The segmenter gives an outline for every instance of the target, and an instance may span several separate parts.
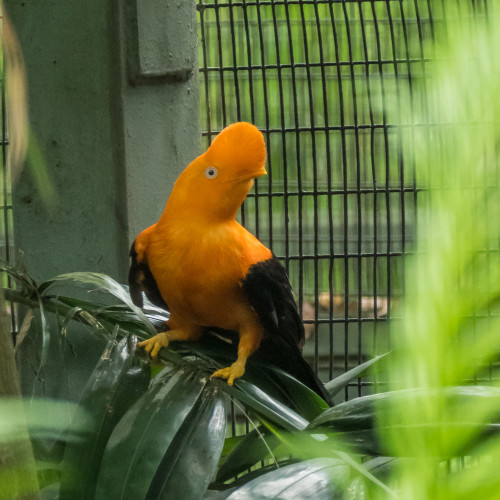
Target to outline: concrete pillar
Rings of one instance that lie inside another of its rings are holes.
[[[40,145],[46,168],[58,194],[54,206],[45,205],[30,169],[25,167],[14,189],[13,206],[16,246],[23,251],[26,268],[39,281],[61,273],[73,271],[96,271],[106,273],[121,281],[125,281],[128,267],[128,252],[131,241],[140,230],[155,222],[161,213],[173,182],[182,168],[198,154],[200,141],[198,108],[199,104],[197,74],[197,36],[194,0],[6,0],[4,4],[16,29],[25,57],[29,90],[29,107],[32,132]]]

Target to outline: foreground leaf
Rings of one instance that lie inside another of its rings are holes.
[[[337,377],[324,385],[332,398],[348,385],[352,381],[367,374],[368,370],[375,364],[390,353],[385,353],[375,357],[361,364]]]
[[[115,428],[107,444],[97,485],[96,499],[132,499],[145,498],[151,487],[151,496],[147,498],[163,498],[169,480],[168,475],[173,472],[181,478],[193,473],[189,459],[182,453],[204,453],[209,450],[217,464],[224,439],[224,428],[220,423],[221,407],[220,395],[207,375],[199,371],[196,365],[191,362],[171,369],[167,368],[156,376],[151,387],[129,410]],[[205,481],[207,485],[213,470],[200,467],[198,479],[203,484],[201,476],[206,473]],[[205,433],[199,427],[204,423],[215,428],[214,434]],[[189,442],[193,443],[192,451],[182,445]],[[176,456],[177,462],[172,465],[168,457]]]
[[[226,411],[222,392],[213,384],[208,384],[191,412],[185,420],[168,449],[156,473],[148,492],[148,499],[163,499],[176,498],[188,500],[196,500],[201,498],[205,492],[216,470],[224,441],[226,422]]]
[[[239,380],[245,380],[258,387],[274,399],[295,411],[306,419],[312,420],[330,406],[313,391],[292,376],[277,367],[257,361],[251,357],[247,363],[244,376]],[[191,354],[199,357],[203,357],[207,360],[213,361],[211,368],[213,371],[233,363],[237,357],[238,337],[225,332],[225,335],[209,330],[196,342],[173,342],[169,348],[185,355]]]
[[[149,364],[145,357],[135,355],[137,339],[134,335],[119,342],[113,341],[109,342],[99,362],[90,377],[83,392],[78,411],[73,422],[78,425],[82,410],[92,417],[92,425],[88,428],[85,441],[67,445],[64,456],[61,486],[60,500],[72,500],[93,498],[102,455],[112,430],[128,408],[146,391],[149,384],[150,373]]]
[[[341,433],[343,438],[359,450],[371,454],[391,454],[391,450],[386,444],[403,429],[407,432],[412,428],[437,443],[446,438],[450,430],[454,430],[453,442],[441,443],[444,449],[453,450],[452,454],[445,457],[462,455],[470,451],[470,446],[476,446],[489,435],[500,432],[500,410],[500,389],[495,387],[477,386],[454,386],[437,389],[408,389],[365,396],[343,403],[326,411],[310,423],[308,430]],[[377,423],[379,418],[392,412],[399,408],[410,405],[418,410],[412,415],[410,420],[381,426]],[[447,416],[447,420],[432,421],[427,419],[425,411],[426,405],[440,405]],[[473,415],[473,408],[479,416],[484,408],[490,408],[490,423],[483,423],[480,418],[463,421],[461,417],[463,411],[469,409],[469,415]],[[412,456],[410,454],[400,456]]]
[[[341,460],[330,458],[318,458],[287,466],[270,472],[250,482],[235,491],[229,496],[227,500],[253,500],[258,499],[263,500],[270,499],[293,500],[309,498],[316,500],[328,500],[343,499],[345,486],[349,479],[349,466]]]
[[[120,284],[110,277],[104,274],[89,272],[75,272],[60,275],[52,279],[47,281],[40,285],[38,290],[42,297],[47,294],[47,290],[59,283],[64,281],[73,282],[85,285],[92,285],[94,289],[106,292],[117,298],[127,306],[132,311],[133,311],[142,322],[147,330],[153,335],[156,334],[156,331],[141,309],[136,306],[132,301],[127,288]]]
[[[233,396],[258,415],[259,415],[287,430],[303,430],[308,426],[309,422],[297,413],[273,398],[253,384],[243,379],[238,379],[234,386],[230,386],[225,382],[217,381],[222,389],[231,396]]]
[[[56,401],[51,399],[35,398],[28,400],[5,399],[0,399],[0,444],[15,442],[22,438],[27,426],[31,439],[57,440],[60,436],[61,428],[67,424],[68,412],[75,412],[77,405],[73,403]],[[90,417],[83,411],[79,425],[74,426],[71,431],[66,433],[65,437],[68,441],[81,440],[84,432],[90,421]]]
[[[265,428],[260,427],[259,429],[255,429],[246,435],[234,448],[220,467],[216,477],[216,482],[224,482],[236,476],[267,457],[281,443],[278,437]]]
[[[279,391],[276,395],[282,402],[294,410],[306,419],[312,420],[330,407],[321,397],[308,387],[288,373],[274,366],[267,366],[265,367],[255,364],[255,370],[260,376],[253,379],[249,378],[248,380],[258,384],[264,373],[269,381],[275,386],[277,391]],[[260,387],[267,392],[266,387]]]

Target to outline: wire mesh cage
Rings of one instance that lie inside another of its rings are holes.
[[[4,59],[4,49],[0,50],[1,68],[0,92],[1,132],[0,142],[1,146],[0,198],[0,208],[1,212],[0,221],[0,258],[5,262],[11,262],[14,251],[12,193],[11,171],[8,159],[8,147],[9,143],[6,95],[6,77]],[[10,318],[11,329],[13,337],[15,337],[16,331],[16,318],[13,304],[9,302],[7,306]],[[3,41],[4,23],[3,11],[0,5],[0,30],[1,38]],[[10,278],[4,273],[2,273],[2,287],[12,284]]]
[[[1,69],[0,95],[1,117],[1,136],[0,140],[1,146],[1,154],[2,162],[0,180],[0,193],[1,199],[0,204],[0,208],[2,212],[0,220],[1,248],[1,258],[5,261],[9,261],[11,257],[13,249],[12,216],[12,203],[11,188],[10,171],[7,159],[8,138],[7,125],[6,97],[5,78],[5,67],[3,63],[3,49],[0,53],[0,58],[2,58]],[[0,8],[0,32],[3,33],[3,16]]]
[[[121,330],[128,335],[137,331],[130,310],[129,294],[106,277],[93,274],[88,282],[127,300],[125,307],[44,293],[54,280],[38,287],[44,297],[19,293],[21,303],[53,312],[57,330],[51,349],[61,357],[43,373],[49,335],[33,348],[35,363],[25,363],[35,378],[32,394],[64,393],[64,413],[77,422],[80,413],[72,410],[68,380],[88,380],[66,369],[66,361],[77,357],[66,327],[83,311],[83,327],[107,340],[98,365],[89,353],[91,375],[78,397],[91,410],[97,406],[95,424],[74,449],[68,441],[61,461],[62,427],[56,420],[54,455],[57,461],[54,494],[71,495],[72,472],[78,469],[98,495],[108,496],[110,483],[118,493],[140,490],[148,497],[186,489],[185,476],[209,497],[226,496],[234,486],[257,492],[276,484],[289,493],[304,477],[336,487],[332,494],[364,497],[372,492],[361,480],[369,478],[385,497],[399,491],[420,492],[422,498],[458,496],[472,498],[488,489],[496,499],[498,482],[494,467],[498,454],[484,438],[494,436],[498,386],[483,387],[497,377],[499,355],[495,317],[499,313],[498,274],[490,273],[500,255],[500,233],[488,230],[499,210],[498,129],[481,126],[495,119],[495,110],[487,109],[498,86],[492,84],[482,101],[470,97],[489,87],[472,85],[466,77],[460,84],[467,92],[452,91],[457,78],[448,74],[450,97],[434,89],[439,63],[479,61],[464,68],[478,70],[483,62],[464,36],[449,53],[430,43],[453,23],[446,1],[414,0],[197,0],[201,101],[204,147],[226,126],[241,119],[253,122],[262,130],[267,144],[267,176],[259,179],[237,217],[272,250],[288,270],[306,329],[305,357],[325,382],[374,356],[391,350],[401,337],[404,354],[384,373],[351,383],[334,400],[347,404],[327,409],[307,393],[293,411],[298,385],[269,387],[252,384],[250,372],[233,386],[207,379],[214,368],[210,354],[195,357],[191,348],[165,351],[169,365],[150,386],[151,367],[144,357],[135,356],[136,343],[133,337],[117,339]],[[2,260],[12,257],[12,206],[7,154],[8,138],[4,76],[1,81],[2,135],[2,172],[0,176]],[[489,3],[469,0],[466,16],[489,16]],[[404,276],[408,257],[417,254],[418,265],[437,254],[439,258]],[[407,290],[417,297],[418,305],[405,317],[401,306]],[[420,202],[446,192],[453,192],[447,204],[428,204],[425,213]],[[308,456],[319,456],[321,470],[332,467],[325,479],[315,473]],[[88,475],[88,462],[72,461],[72,457],[89,456],[102,471]],[[40,440],[41,466],[46,469],[51,463]],[[477,239],[455,259],[461,240]],[[308,481],[296,498],[307,496],[312,490]],[[482,322],[488,323],[488,334],[478,341]],[[472,142],[476,155],[472,164],[466,150]],[[456,114],[457,95],[468,105]],[[426,152],[419,156],[414,153],[419,140]],[[231,401],[231,413],[226,412],[223,395]],[[470,485],[459,472],[470,469]],[[123,394],[132,396],[126,405],[117,399]],[[452,110],[437,106],[436,95]],[[357,397],[389,390],[361,401]],[[436,206],[450,217],[436,217]],[[287,396],[285,408],[275,396]],[[141,373],[141,380],[133,381],[131,373]],[[102,441],[102,458],[95,437]],[[471,103],[477,113],[466,113]],[[124,413],[113,414],[119,404]],[[91,446],[93,454],[80,453]]]
[[[436,18],[429,1],[371,0],[345,1],[244,1],[200,0],[198,6],[200,47],[199,51],[203,134],[208,144],[219,129],[236,120],[252,121],[263,131],[268,147],[268,178],[259,181],[240,214],[243,224],[268,245],[287,267],[303,316],[307,334],[305,354],[324,381],[362,362],[367,356],[390,350],[387,320],[395,317],[404,291],[404,258],[414,247],[418,186],[412,162],[406,160],[402,142],[416,127],[412,116],[404,113],[401,102],[411,102],[411,110],[425,108],[424,102],[416,102],[411,89],[416,85],[425,85],[430,57],[425,50],[425,41],[433,37],[433,25],[442,14],[442,5]],[[343,399],[373,391],[360,380],[342,394]]]
[[[389,350],[388,319],[396,320],[405,286],[404,260],[414,250],[418,187],[414,166],[402,144],[419,129],[431,130],[432,124],[425,120],[417,124],[415,116],[425,116],[426,103],[416,98],[413,87],[425,85],[432,72],[433,59],[426,42],[433,39],[436,25],[446,20],[446,1],[417,0],[198,0],[199,57],[203,137],[207,146],[224,125],[243,119],[255,123],[264,133],[268,149],[268,178],[259,180],[240,213],[241,222],[269,246],[288,269],[306,328],[305,354],[324,381],[362,362],[368,356]],[[4,81],[2,77],[2,173],[0,177],[2,257],[8,261],[12,253],[12,209],[7,152],[8,141]],[[372,383],[360,380],[342,394],[343,399],[373,391]],[[489,3],[470,0],[475,15],[487,15]]]

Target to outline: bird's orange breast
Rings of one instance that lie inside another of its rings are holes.
[[[242,317],[249,315],[249,306],[243,294],[240,283],[252,264],[271,257],[271,251],[235,221],[206,227],[189,227],[185,221],[181,228],[173,224],[157,228],[151,234],[147,252],[147,260],[162,296],[169,306],[170,312],[187,322],[205,326],[212,326],[229,329],[238,329],[242,321]]]

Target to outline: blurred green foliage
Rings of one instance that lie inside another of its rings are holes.
[[[500,441],[496,435],[481,444],[482,427],[460,428],[464,423],[481,422],[485,425],[495,421],[498,411],[498,364],[500,349],[498,302],[500,291],[500,234],[497,222],[500,214],[499,156],[500,130],[498,119],[500,108],[500,62],[494,51],[500,42],[500,25],[494,9],[498,2],[447,2],[446,7],[446,23],[437,27],[432,77],[425,90],[429,104],[427,111],[432,126],[415,134],[413,147],[420,184],[427,189],[419,210],[417,255],[408,263],[406,308],[402,328],[393,331],[394,340],[403,348],[391,369],[391,388],[420,388],[426,396],[423,400],[413,398],[380,414],[381,425],[399,423],[398,433],[392,433],[388,442],[394,455],[403,452],[415,458],[411,463],[402,463],[392,478],[404,498],[427,499],[499,498],[500,480],[496,472],[500,458]],[[449,396],[450,388],[465,382],[488,385],[481,392],[489,397],[457,405]],[[461,467],[443,465],[443,458],[462,454],[467,455]],[[418,421],[420,428],[413,428]]]
[[[308,9],[337,16],[346,35],[338,54],[353,60],[358,54],[347,39],[347,20],[374,27],[387,16],[384,29],[399,34],[393,17],[399,12],[413,41],[405,45],[375,43],[378,68],[382,49],[417,57],[411,95],[403,99],[402,84],[394,83],[392,97],[387,93],[380,107],[384,143],[394,116],[401,121],[394,131],[399,170],[394,169],[396,193],[401,200],[401,173],[407,166],[420,190],[413,216],[417,236],[414,255],[406,257],[405,302],[403,321],[391,322],[393,352],[372,362],[383,361],[390,391],[351,400],[328,409],[302,386],[271,367],[249,366],[246,375],[232,387],[207,375],[234,357],[215,337],[195,344],[175,344],[161,354],[165,367],[146,390],[149,374],[145,358],[136,349],[136,336],[144,338],[166,319],[165,312],[148,305],[142,313],[131,304],[126,289],[108,277],[89,273],[72,273],[37,286],[23,270],[3,266],[18,283],[18,290],[7,290],[8,297],[34,310],[37,317],[23,339],[38,348],[27,364],[35,369],[38,391],[71,379],[71,366],[83,357],[73,343],[82,333],[74,325],[85,324],[89,346],[107,340],[99,360],[84,358],[88,377],[78,409],[64,396],[60,404],[29,398],[34,413],[26,412],[46,497],[57,498],[59,485],[68,496],[96,490],[104,498],[109,484],[124,498],[166,498],[171,491],[184,493],[187,498],[202,498],[208,482],[218,470],[211,498],[301,498],[328,499],[401,498],[413,500],[499,499],[500,423],[500,390],[497,369],[500,351],[498,300],[500,293],[500,254],[498,145],[500,141],[500,61],[494,50],[500,45],[499,18],[483,14],[496,2],[433,2],[434,14],[416,9],[432,3],[415,1],[338,2],[302,4],[266,3],[274,31],[273,9],[284,9],[285,22],[279,28],[288,31],[287,13],[302,16]],[[221,410],[221,392],[231,396],[255,430],[247,436],[224,439],[224,414]],[[17,412],[0,419],[0,441],[9,441],[20,426]],[[359,374],[360,369],[327,384],[333,394]],[[271,160],[279,165],[285,157],[294,163],[293,148]],[[344,178],[336,195],[345,200],[350,196]],[[248,470],[262,459],[270,459],[271,466]],[[286,188],[284,171],[271,179]],[[362,129],[341,129],[341,139]],[[386,162],[384,185],[393,181]],[[244,217],[256,220],[249,203]],[[295,132],[279,131],[280,137],[294,136]],[[371,193],[387,202],[387,190],[380,194]],[[304,167],[320,153],[304,158]],[[234,483],[226,483],[232,474],[240,474]],[[297,204],[307,194],[296,191]],[[259,186],[267,203],[265,182]],[[197,480],[190,482],[194,462]],[[308,189],[317,189],[314,175]],[[93,474],[80,474],[83,465]],[[299,37],[303,23],[296,23]],[[344,174],[347,163],[340,158]],[[134,391],[128,390],[134,378]]]

